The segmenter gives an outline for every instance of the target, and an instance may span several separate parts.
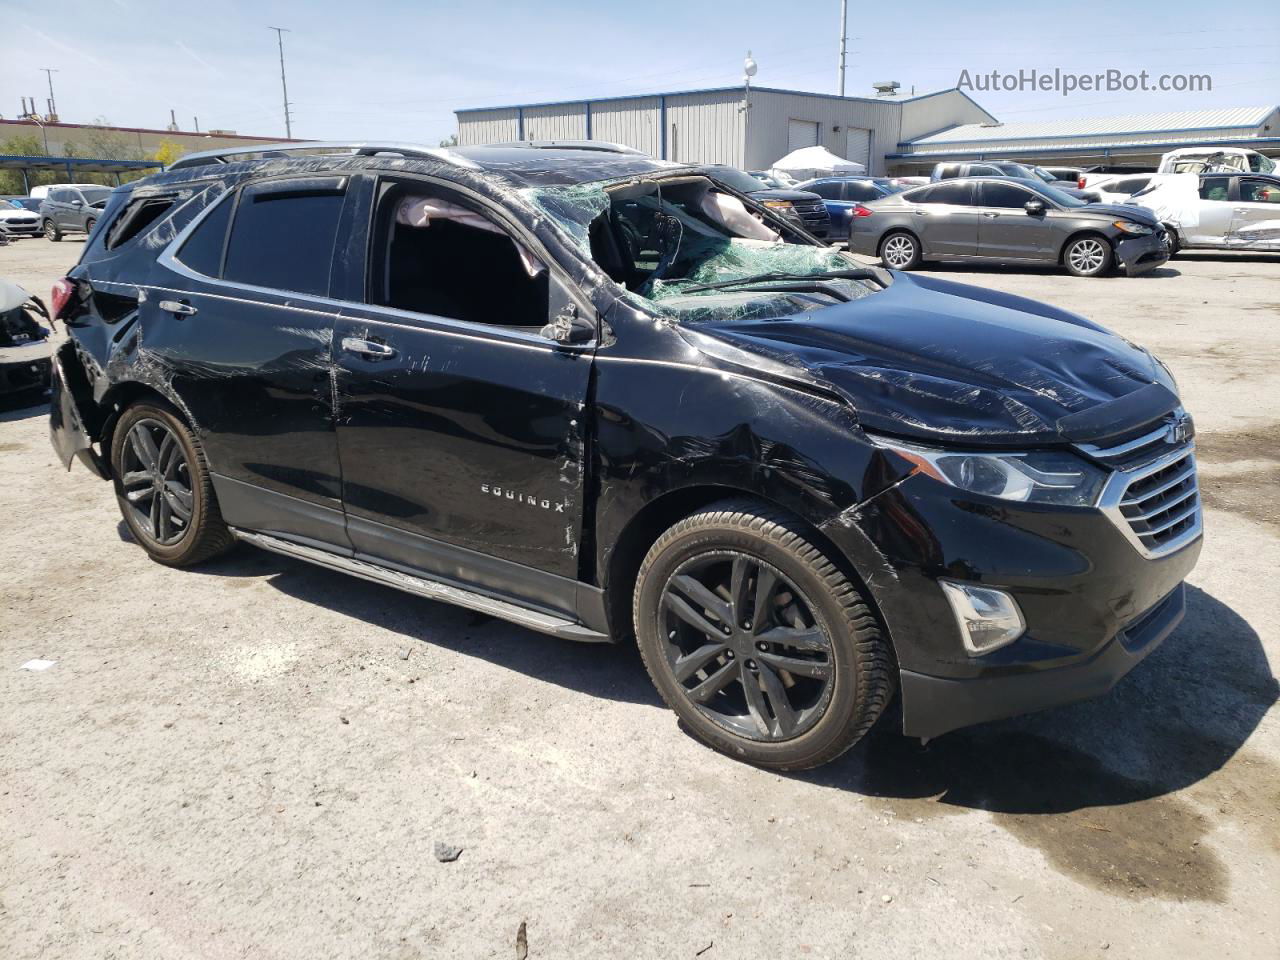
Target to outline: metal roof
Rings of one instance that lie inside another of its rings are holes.
[[[589,103],[596,104],[619,101],[726,92],[742,94],[743,85],[619,95],[608,95],[592,98],[579,98],[563,100],[487,106],[455,109],[455,114],[560,106],[579,105]],[[752,85],[752,93],[769,93],[861,102],[878,103],[903,103],[921,100],[957,91],[972,102],[972,97],[955,87],[907,97],[872,97],[844,96],[819,92],[787,89]]]
[[[1278,108],[1273,105],[1122,115],[1107,117],[988,124],[964,124],[902,143],[902,147],[920,147],[943,144],[1041,139],[1096,139],[1102,137],[1132,137],[1150,134],[1221,130],[1261,126]]]
[[[89,158],[41,155],[32,156],[20,155],[0,155],[0,169],[55,170],[69,170],[73,168],[81,172],[115,173],[124,170],[158,169],[162,167],[161,163],[154,161],[140,161],[100,158]]]

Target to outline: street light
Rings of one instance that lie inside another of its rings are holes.
[[[746,155],[749,129],[750,91],[751,80],[756,74],[758,70],[758,64],[753,58],[749,49],[743,64],[744,102],[744,137],[743,144],[744,148],[743,163],[744,168],[748,165]]]

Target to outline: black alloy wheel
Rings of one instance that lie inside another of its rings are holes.
[[[177,437],[169,427],[157,420],[143,419],[136,422],[127,433],[123,450],[120,479],[125,501],[132,512],[137,527],[156,544],[166,546],[177,543],[188,531],[193,514],[194,500],[191,483],[190,465]]]
[[[829,701],[834,670],[831,639],[826,628],[817,621],[812,606],[793,583],[777,569],[746,553],[716,550],[687,560],[668,581],[662,595],[666,660],[685,697],[706,717],[739,737],[778,742],[803,734],[820,719]]]

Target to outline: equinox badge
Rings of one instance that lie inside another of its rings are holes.
[[[530,496],[510,489],[483,483],[480,487],[481,491],[499,498],[503,498],[546,510],[554,510],[554,512],[563,513],[565,505],[563,502],[553,502],[547,499]]]

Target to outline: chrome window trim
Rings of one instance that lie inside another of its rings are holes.
[[[190,268],[177,259],[177,252],[196,229],[220,204],[232,202],[243,184],[225,190],[222,195],[198,214],[173,238],[156,259],[158,265],[186,279],[226,290],[284,298],[301,298],[309,303],[324,305],[331,310],[317,310],[290,302],[280,303],[200,290],[197,295],[230,301],[295,310],[337,317],[340,313],[347,319],[381,323],[412,330],[437,332],[443,335],[490,342],[508,343],[514,346],[551,352],[580,351],[596,347],[598,338],[582,344],[562,345],[551,342],[540,336],[492,324],[480,324],[372,304],[343,300],[301,292],[269,288],[211,277]],[[125,284],[130,287],[170,293],[189,294],[193,292],[151,284]],[[357,312],[388,313],[393,319],[359,316]],[[418,323],[396,323],[397,319],[413,319]]]

